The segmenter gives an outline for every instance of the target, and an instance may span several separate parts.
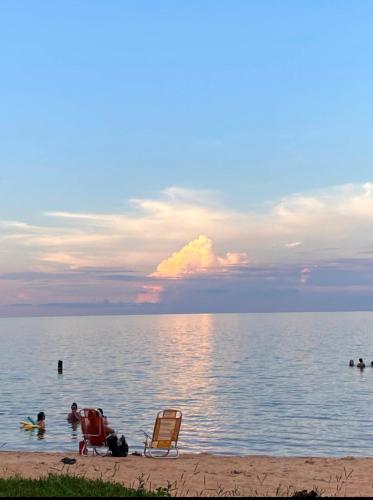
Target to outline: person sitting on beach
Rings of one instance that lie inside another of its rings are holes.
[[[39,428],[40,429],[45,430],[45,413],[43,412],[39,412],[37,416],[37,420],[36,424]]]
[[[102,445],[106,437],[104,427],[103,429],[101,416],[97,410],[89,410],[87,416],[86,428],[84,432],[84,426],[82,431],[87,434],[89,437],[90,444],[94,446],[98,446]]]
[[[68,415],[67,418],[68,422],[72,423],[76,423],[80,421],[80,415],[78,411],[78,408],[77,403],[73,402],[71,406],[71,411]]]
[[[101,415],[103,419],[104,426],[106,433],[106,435],[113,434],[115,434],[115,430],[108,425],[108,421],[106,416],[103,413],[103,409],[101,408],[97,408],[97,410]]]
[[[358,366],[356,367],[363,369],[361,368],[365,368],[365,364],[363,360],[363,358],[359,358],[359,364],[358,362],[356,366]]]

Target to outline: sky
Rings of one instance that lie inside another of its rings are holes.
[[[372,1],[224,0],[185,1],[155,0],[67,0],[58,3],[41,0],[1,0],[0,5],[0,316],[19,316],[83,314],[110,314],[373,310],[373,68],[369,51],[373,44]]]

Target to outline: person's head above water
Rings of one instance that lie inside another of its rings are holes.
[[[362,363],[363,363],[363,358],[359,358],[359,362]]]
[[[45,420],[45,413],[43,412],[39,412],[37,416],[37,420],[40,421]]]
[[[81,418],[80,412],[78,410],[78,406],[76,402],[73,402],[71,405],[71,410],[69,414],[68,412],[67,418],[69,422],[74,424],[75,423],[79,422]]]

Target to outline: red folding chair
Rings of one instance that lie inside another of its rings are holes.
[[[107,445],[107,439],[108,435],[106,433],[103,416],[98,410],[89,408],[80,410],[81,423],[81,427],[83,435],[84,446],[87,452],[91,449],[93,455],[100,455],[104,456],[110,454]],[[106,450],[102,453],[100,452],[104,449]]]

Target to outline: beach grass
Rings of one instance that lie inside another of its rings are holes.
[[[8,478],[0,478],[0,497],[149,497],[153,496],[160,497],[166,497],[170,496],[167,489],[159,488],[153,491],[146,490],[143,486],[136,488],[128,488],[119,483],[104,481],[101,479],[92,480],[80,477],[63,474],[50,474],[44,478],[34,479],[24,478],[20,476],[16,476]]]

